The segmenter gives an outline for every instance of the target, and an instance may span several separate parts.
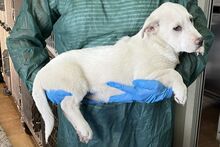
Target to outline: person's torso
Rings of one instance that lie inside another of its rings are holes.
[[[91,0],[66,0],[66,2],[61,5],[58,4],[58,9],[61,16],[59,18],[56,22],[53,30],[55,37],[55,46],[59,54],[60,53],[70,50],[74,49],[78,49],[103,45],[109,45],[113,44],[123,36],[131,36],[137,33],[142,26],[145,20],[154,9],[158,7],[159,3],[158,1],[148,0]]]

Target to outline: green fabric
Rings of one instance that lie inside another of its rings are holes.
[[[58,112],[59,118],[58,137],[58,141],[57,146],[60,147],[170,147],[172,143],[172,115],[173,109],[172,104],[172,100],[169,99],[155,104],[132,103],[130,104],[111,104],[100,106],[87,105],[83,104],[81,107],[81,111],[83,115],[90,125],[93,131],[93,139],[87,144],[82,143],[78,141],[78,137],[74,129],[62,112],[62,111],[59,105]]]
[[[162,3],[167,0],[92,0],[23,0],[23,5],[11,34],[7,40],[8,49],[16,70],[31,92],[34,78],[36,74],[49,60],[48,54],[45,49],[45,39],[53,32],[55,36],[55,46],[59,54],[68,50],[101,45],[114,44],[120,38],[125,35],[134,35],[142,26],[147,16]],[[172,100],[168,100],[163,102],[152,104],[109,104],[101,106],[82,105],[82,110],[86,118],[94,130],[95,138],[87,146],[100,147],[134,146],[149,147],[171,146],[172,140]],[[207,60],[207,54],[213,40],[213,35],[206,27],[206,20],[204,14],[197,5],[196,1],[184,0],[169,0],[186,6],[195,19],[195,26],[205,38],[205,47],[206,49],[205,56],[197,56],[194,54],[189,55],[184,53],[180,57],[181,64],[176,67],[177,71],[180,72],[186,85],[190,85],[205,67]],[[74,130],[64,116],[59,106],[58,112],[59,127],[57,145],[63,147],[76,146],[83,146],[79,142]]]

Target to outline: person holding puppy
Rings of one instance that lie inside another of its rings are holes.
[[[55,0],[24,0],[21,10],[14,27],[7,41],[9,52],[16,70],[30,92],[32,91],[32,85],[36,74],[43,66],[49,62],[49,55],[45,48],[46,44],[45,40],[53,33],[55,37],[55,48],[59,54],[66,51],[74,49],[114,44],[117,40],[126,35],[131,36],[135,34],[142,26],[146,18],[153,10],[159,6],[158,3],[146,0],[136,1],[132,0],[106,1],[88,1],[66,0],[61,1]],[[95,146],[140,146],[146,144],[154,144],[163,145],[166,141],[166,146],[170,146],[172,142],[172,99],[169,98],[172,96],[171,90],[160,83],[140,79],[140,83],[136,85],[124,85],[120,83],[114,83],[112,86],[125,92],[125,94],[113,97],[111,102],[120,102],[120,104],[111,104],[101,105],[97,102],[90,104],[82,104],[82,110],[85,116],[93,125],[94,139],[88,144]],[[48,98],[58,106],[59,131],[58,132],[58,146],[76,146],[78,141],[74,131],[60,109],[59,104],[66,93],[62,91],[56,91],[52,93],[47,93]],[[204,57],[193,55],[183,54],[180,59],[181,64],[178,65],[177,69],[181,74],[186,85],[190,85],[204,68],[207,60],[207,50]],[[193,10],[196,10],[203,14],[197,6],[195,2],[188,2],[187,5],[192,11],[195,18],[201,18],[196,23],[204,23],[204,15],[199,17]],[[210,47],[210,43],[212,39],[212,35],[203,24],[199,29],[203,31],[203,34],[206,40],[206,48]],[[143,104],[139,103],[131,103],[141,97],[145,97]],[[154,93],[147,93],[145,89],[152,89]],[[132,93],[129,92],[131,88],[134,89]],[[102,114],[97,112],[102,110]],[[68,127],[70,131],[66,130]],[[98,110],[97,105],[100,107]]]

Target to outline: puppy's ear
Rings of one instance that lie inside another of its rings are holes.
[[[143,28],[142,31],[142,38],[144,38],[145,34],[149,35],[156,34],[159,28],[159,21],[150,21],[152,22],[147,22],[145,23]]]

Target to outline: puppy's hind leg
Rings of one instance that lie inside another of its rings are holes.
[[[71,123],[77,132],[78,135],[81,142],[88,143],[88,141],[92,139],[92,131],[89,125],[86,121],[82,115],[80,111],[80,101],[83,99],[84,95],[79,96],[79,95],[74,94],[73,96],[69,96],[65,97],[65,98],[61,103],[61,107],[64,113],[67,118]]]

